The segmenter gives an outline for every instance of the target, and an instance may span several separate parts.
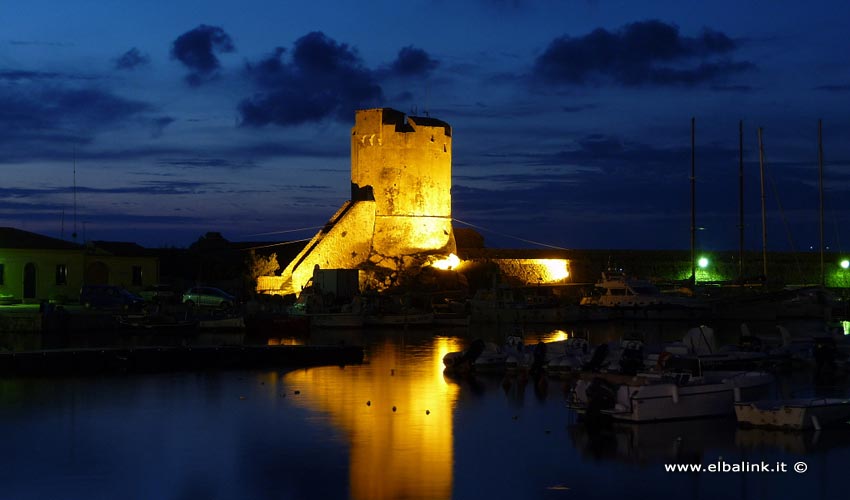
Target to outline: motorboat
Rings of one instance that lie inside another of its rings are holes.
[[[715,371],[694,375],[690,373],[643,373],[632,376],[609,374],[602,376],[595,374],[584,374],[576,383],[570,394],[568,406],[588,418],[603,417],[632,422],[641,422],[729,415],[734,412],[734,402],[759,400],[773,382],[773,376],[765,372]]]
[[[413,312],[367,314],[364,318],[364,324],[371,326],[429,326],[433,324],[435,319],[434,313],[428,312],[415,311]]]
[[[547,371],[550,375],[557,376],[566,376],[580,371],[590,360],[594,352],[586,338],[572,337],[564,340],[553,342],[547,344]]]
[[[609,315],[632,319],[664,319],[697,317],[708,310],[706,304],[696,298],[674,294],[662,293],[651,281],[633,278],[618,270],[609,270],[602,273],[602,277],[595,285],[593,293],[581,299],[580,305],[589,308],[601,308],[609,311]]]
[[[502,345],[477,339],[466,350],[448,353],[443,357],[444,373],[452,375],[471,372],[480,373],[509,373],[524,372],[534,369],[542,369],[546,361],[547,344],[525,345],[520,335],[509,335]]]
[[[742,337],[743,341],[738,344],[731,344],[718,347],[713,329],[705,324],[687,330],[681,341],[666,344],[662,348],[660,353],[647,355],[647,365],[655,365],[661,368],[671,357],[696,359],[699,363],[702,370],[747,370],[787,362],[791,356],[783,350],[764,351],[761,346],[753,343],[751,337]]]
[[[735,403],[734,407],[737,420],[740,425],[746,427],[758,427],[789,430],[803,430],[812,429],[819,430],[825,426],[847,422],[850,418],[850,399],[842,398],[810,398],[808,399],[770,400]]]
[[[547,287],[529,287],[499,287],[492,289],[479,289],[470,301],[470,322],[475,323],[521,324],[538,324],[559,323],[580,320],[580,308],[574,304],[564,303]]]

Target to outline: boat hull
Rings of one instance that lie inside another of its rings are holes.
[[[762,397],[773,381],[773,377],[768,374],[760,372],[740,372],[742,373],[714,374],[711,381],[689,384],[684,384],[673,381],[657,381],[638,376],[621,383],[607,383],[612,393],[612,404],[593,410],[596,397],[590,384],[600,384],[598,377],[588,377],[577,382],[573,397],[574,403],[573,407],[588,415],[609,417],[613,419],[632,422],[644,422],[732,415],[735,401],[751,401]]]
[[[844,399],[816,399],[814,400],[797,400],[772,402],[736,403],[735,408],[736,417],[740,425],[747,427],[758,427],[787,430],[805,430],[847,421],[850,417],[850,400]]]
[[[362,314],[336,313],[330,313],[326,314],[309,314],[311,327],[324,328],[358,328],[364,326],[364,317]]]
[[[408,314],[366,315],[363,324],[373,326],[428,326],[434,324],[434,313],[411,313]]]

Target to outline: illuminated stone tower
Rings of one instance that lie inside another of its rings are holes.
[[[451,127],[445,122],[427,117],[407,117],[401,112],[388,108],[358,110],[351,136],[351,197],[282,273],[283,288],[298,292],[311,277],[315,264],[324,269],[333,268],[359,269],[380,268],[392,271],[402,271],[408,267],[422,266],[434,257],[444,257],[456,251],[451,222]]]
[[[405,120],[405,114],[392,109],[385,108],[358,111],[352,132],[351,149],[351,164],[352,200],[374,199],[376,215],[373,243],[373,251],[387,256],[412,254],[443,249],[449,244],[451,228],[451,127],[446,123],[432,118],[410,117]]]

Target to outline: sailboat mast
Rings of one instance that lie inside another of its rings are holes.
[[[691,260],[691,281],[695,286],[696,280],[696,270],[695,263],[696,259],[695,252],[696,240],[695,199],[695,118],[692,116],[691,123],[691,173],[690,178],[691,200],[691,221],[690,232]]]
[[[76,243],[77,235],[77,203],[76,180],[76,148],[74,148],[73,157],[73,227],[72,238],[75,244]]]
[[[767,237],[766,222],[765,199],[764,159],[764,154],[762,138],[762,128],[758,127],[758,134],[759,157],[760,173],[761,195],[762,234],[763,279],[767,281]]]
[[[739,282],[743,283],[744,277],[744,178],[743,155],[743,122],[741,119],[739,122],[739,227],[739,271],[738,276]]]
[[[819,224],[820,246],[820,282],[821,286],[825,286],[824,255],[824,202],[823,179],[823,158],[822,135],[822,120],[818,119],[818,152],[819,184]]]

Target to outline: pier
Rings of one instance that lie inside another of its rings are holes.
[[[297,345],[273,346],[202,346],[115,348],[79,348],[0,353],[0,375],[54,375],[120,373],[147,373],[177,371],[244,369],[275,368],[299,368],[326,365],[348,365],[362,363],[364,354],[363,347],[342,345],[336,346]]]

